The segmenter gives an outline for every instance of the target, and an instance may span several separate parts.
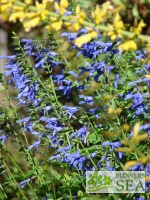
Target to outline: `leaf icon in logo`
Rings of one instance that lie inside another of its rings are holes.
[[[92,179],[88,181],[88,184],[95,186],[97,185],[97,183],[101,184],[102,182],[101,178],[102,180],[102,176],[101,175],[97,176],[97,172],[95,172],[94,175],[90,174],[89,177]]]
[[[105,185],[111,185],[112,181],[112,179],[108,176],[104,176],[104,179],[103,180]]]

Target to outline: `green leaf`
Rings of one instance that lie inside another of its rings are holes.
[[[90,133],[88,136],[88,140],[91,144],[92,143],[96,142],[97,138],[95,133]]]
[[[139,19],[140,18],[138,8],[136,4],[135,4],[133,8],[132,7],[132,12],[133,16]]]
[[[135,75],[132,70],[128,70],[127,73],[127,74],[131,81],[135,81],[137,78],[136,79]]]
[[[86,148],[85,147],[82,151],[81,149],[81,152],[84,152],[89,151],[87,152],[92,153],[96,150],[99,150],[103,147],[100,145],[93,145],[93,146]]]
[[[112,0],[113,3],[119,5],[123,5],[123,4],[122,0]]]
[[[80,190],[79,189],[77,193],[78,197],[83,197],[83,192]]]
[[[108,200],[108,197],[96,197],[92,196],[89,196],[81,198],[81,200]]]

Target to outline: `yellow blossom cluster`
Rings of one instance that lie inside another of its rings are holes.
[[[131,50],[136,50],[137,49],[137,45],[135,41],[133,40],[129,40],[125,42],[120,44],[119,47],[120,50],[128,51]]]
[[[142,30],[146,25],[143,21],[142,19],[139,23],[138,25],[136,20],[134,27],[130,27],[130,31],[134,33],[135,35],[139,35],[140,34]]]
[[[122,37],[121,32],[123,30],[124,26],[124,24],[122,20],[121,19],[120,15],[117,13],[114,17],[113,24],[111,25],[112,24],[108,24],[108,26],[111,30],[112,28],[112,31],[110,31],[106,34],[109,36],[110,36],[111,40],[114,40],[118,37],[122,38],[120,37]]]
[[[150,161],[150,156],[148,155],[146,156],[140,151],[136,147],[140,142],[145,140],[149,137],[148,136],[146,133],[140,134],[139,135],[140,128],[140,124],[138,121],[133,128],[133,135],[130,139],[122,138],[124,139],[120,142],[124,145],[129,147],[122,147],[116,148],[117,153],[118,152],[131,153],[134,151],[137,156],[138,159],[136,160],[129,161],[125,163],[124,168],[126,170],[135,165],[139,163],[143,163],[144,164]]]
[[[119,46],[120,49],[124,51],[137,50],[140,39],[143,43],[142,44],[146,45],[148,53],[150,52],[149,47],[150,41],[150,37],[141,35],[142,30],[146,25],[142,20],[138,23],[137,19],[132,27],[125,25],[119,13],[121,11],[119,5],[117,9],[117,7],[113,5],[110,1],[105,2],[100,6],[96,4],[95,10],[91,12],[91,17],[90,21],[91,22],[87,21],[87,17],[86,13],[78,4],[75,11],[75,15],[71,15],[67,16],[65,15],[67,8],[69,4],[68,0],[60,0],[60,4],[53,0],[44,0],[40,3],[36,0],[34,5],[33,0],[1,0],[0,3],[1,11],[0,15],[0,19],[3,19],[5,21],[16,22],[18,19],[22,24],[26,31],[30,31],[30,29],[39,25],[46,24],[45,28],[49,30],[53,29],[57,31],[61,29],[62,27],[66,27],[69,31],[78,31],[80,28],[85,27],[90,31],[83,36],[80,37],[75,40],[75,44],[80,47],[85,43],[90,41],[92,38],[96,38],[99,31],[104,32],[108,36],[109,36],[111,40],[115,40],[117,37],[121,38],[122,43]]]
[[[61,29],[63,25],[63,22],[61,16],[63,16],[65,14],[66,10],[66,9],[68,6],[68,1],[66,0],[61,0],[60,2],[60,6],[58,3],[58,2],[55,1],[54,4],[54,9],[60,14],[59,18],[50,16],[49,18],[51,23],[50,24],[46,26],[46,29],[50,30],[51,28],[57,31]]]
[[[111,10],[113,8],[110,3],[109,1],[105,2],[102,6],[101,8],[99,5],[96,5],[95,11],[92,12],[92,17],[96,25],[97,25],[104,21],[106,17],[108,14],[109,10]]]

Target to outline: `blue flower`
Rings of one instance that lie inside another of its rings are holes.
[[[64,75],[62,74],[58,74],[60,75],[53,75],[51,76],[54,82],[58,84],[56,85],[62,85],[62,83],[64,79]]]
[[[28,151],[29,151],[34,147],[36,147],[36,152],[38,152],[38,148],[41,142],[41,140],[37,140],[36,142],[28,147]]]
[[[57,118],[52,117],[54,118],[47,118],[44,116],[45,117],[41,117],[40,120],[41,121],[43,121],[47,123],[47,125],[45,127],[49,129],[52,129],[54,134],[57,132],[61,131],[63,127],[62,126],[58,121]]]
[[[97,151],[91,154],[90,155],[90,156],[92,159],[96,156],[98,152]]]
[[[81,138],[81,139],[83,142],[85,138],[88,134],[87,133],[87,127],[83,127],[81,128],[77,131],[71,134],[70,137],[71,138]]]
[[[145,174],[148,176],[150,176],[150,164],[147,163],[145,169]]]
[[[93,97],[89,96],[81,95],[79,95],[79,98],[84,98],[84,100],[80,101],[79,104],[83,104],[86,103],[92,106],[94,102],[93,101]]]
[[[50,148],[51,147],[55,147],[55,148],[59,146],[62,142],[59,138],[55,130],[52,134],[53,135],[48,135],[47,138],[51,140]]]
[[[0,136],[0,140],[2,143],[3,145],[6,140],[10,135],[8,134],[4,134],[6,135]],[[1,130],[0,134],[2,132]]]
[[[129,168],[133,171],[142,171],[144,168],[144,166],[140,163],[139,163],[134,166]]]
[[[121,143],[119,142],[110,142],[109,141],[102,143],[102,146],[111,146],[111,152],[113,152],[115,148],[117,148],[121,146]],[[122,152],[118,152],[117,154],[119,159],[122,159],[123,155],[123,153]]]
[[[26,126],[27,122],[29,122],[30,118],[31,117],[27,117],[23,119],[22,119],[16,122],[19,123],[23,122],[24,128],[24,132],[26,132],[28,130],[32,130],[32,128],[28,128],[27,124]],[[31,124],[30,123],[30,125],[31,125]]]
[[[121,146],[121,143],[119,142],[111,142],[107,141],[107,142],[102,143],[102,146],[111,146],[111,152],[116,148]]]
[[[8,58],[8,63],[6,63],[6,65],[12,61],[16,60],[16,55],[12,55],[10,56],[0,56],[0,59],[4,59]]]
[[[83,156],[80,155],[79,151],[77,151],[73,154],[66,153],[62,159],[62,162],[67,163],[69,163],[71,167],[77,168],[79,170],[83,170],[87,168],[84,166],[84,164],[87,159],[87,157]]]
[[[72,147],[72,145],[70,145],[66,147],[62,147],[58,149],[56,153],[65,152],[63,151],[68,152]]]
[[[62,37],[67,37],[67,40],[69,43],[72,39],[73,40],[77,38],[77,33],[69,33],[65,32],[60,35]]]
[[[50,161],[54,160],[54,159],[58,160],[62,157],[60,156],[62,155],[58,154],[55,156],[50,157]]]
[[[46,112],[52,109],[52,107],[51,106],[47,106],[44,108],[42,108],[44,112],[44,114],[43,112],[44,116],[46,116]]]
[[[109,171],[115,171],[115,168],[114,167],[110,165],[110,161],[108,161],[107,160],[105,169]]]
[[[114,87],[117,88],[118,88],[118,83],[123,84],[123,82],[120,78],[118,74],[115,75]]]
[[[142,197],[140,196],[135,199],[137,200],[146,200]],[[147,200],[148,200],[148,199],[147,198]]]
[[[30,177],[29,179],[25,180],[21,182],[20,183],[20,188],[24,188],[25,187],[27,183],[31,181]]]
[[[62,109],[63,107],[66,111],[66,115],[69,115],[69,120],[78,110],[78,108],[77,107],[67,106],[62,106]]]
[[[23,45],[23,47],[27,53],[27,54],[31,56],[35,54],[33,52],[34,48],[33,41],[32,39],[27,39],[23,38],[22,40],[21,38],[21,42],[26,44]]]
[[[63,95],[66,95],[67,98],[69,98],[71,91],[72,87],[72,83],[68,80],[65,79],[61,82],[65,85],[62,85],[58,87],[57,86],[57,90],[62,90],[63,91]]]

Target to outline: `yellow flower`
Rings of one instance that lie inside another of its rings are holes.
[[[0,0],[0,18],[2,18],[4,20],[8,20],[12,10],[13,5],[15,1],[16,0]]]
[[[108,16],[108,11],[111,7],[109,0],[108,2],[105,2],[102,6],[102,7],[101,9],[99,5],[96,5],[96,7],[95,11],[92,12],[92,17],[96,25],[97,24],[98,24],[102,22],[103,20],[104,22],[104,18],[107,14]]]
[[[21,21],[22,22],[26,17],[25,13],[23,12],[25,11],[18,11],[20,12],[16,12],[12,14],[9,18],[10,23],[12,20],[12,22],[16,22],[17,19]]]
[[[150,79],[150,75],[148,74],[146,74],[145,77]]]
[[[33,27],[37,26],[41,21],[45,20],[48,15],[49,11],[51,7],[51,2],[53,2],[53,0],[43,0],[42,3],[40,3],[36,1],[35,4],[36,11],[34,12],[28,12],[26,15],[27,20],[23,23],[25,30],[26,31],[28,31]]]
[[[130,40],[128,41],[123,43],[119,45],[119,49],[125,51],[136,50],[137,49],[137,45],[135,41],[134,40]]]
[[[15,5],[12,7],[12,11],[13,11],[9,18],[10,23],[12,20],[12,22],[16,22],[16,20],[18,20],[22,22],[26,17],[25,11],[25,7]]]
[[[140,161],[137,160],[133,160],[131,161],[127,161],[125,165],[124,164],[124,168],[125,170],[130,169],[130,167],[134,166],[135,165]]]
[[[124,123],[122,127],[124,131],[129,131],[130,127],[126,122],[125,125]]]
[[[123,30],[124,26],[124,24],[122,20],[121,22],[121,18],[119,14],[117,13],[114,18],[113,24],[111,25],[112,24],[108,24],[108,26],[111,30],[112,28],[112,31],[107,32],[107,36],[110,36],[111,40],[113,40],[117,38],[118,37],[122,38],[121,37],[121,31]]]
[[[76,31],[77,31],[81,28],[83,24],[85,19],[86,19],[86,12],[85,14],[84,10],[81,10],[79,5],[77,5],[76,10],[76,16],[70,16],[71,21],[72,19],[76,22],[74,22],[71,24],[70,25],[70,30],[71,28]]]
[[[75,40],[75,44],[79,47],[80,47],[85,43],[89,42],[92,38],[94,38],[98,36],[98,33],[95,31],[91,31],[93,32],[87,33],[87,34],[80,37]]]
[[[53,29],[57,31],[60,30],[63,25],[63,20],[62,22],[61,16],[64,15],[65,11],[66,13],[66,9],[68,6],[68,1],[66,0],[61,0],[59,5],[55,0],[54,5],[55,10],[57,10],[59,12],[60,16],[59,18],[55,17],[50,17],[50,21],[53,22],[48,26],[46,26],[46,29],[50,30]]]
[[[135,26],[130,28],[130,31],[134,33],[135,35],[139,35],[141,32],[144,26],[145,28],[146,25],[143,21],[142,19],[139,24],[138,23],[137,27],[135,22]]]
[[[68,7],[68,1],[66,0],[61,0],[60,2],[60,6],[55,0],[54,7],[58,12],[59,10],[59,14],[62,15],[66,12],[66,8]]]
[[[59,20],[59,21],[52,23],[51,26],[53,29],[57,31],[60,30],[63,24],[62,20]]]
[[[30,31],[31,28],[37,26],[38,25],[40,21],[40,17],[35,17],[37,18],[34,18],[31,20],[25,23],[24,24],[25,31],[28,31],[26,32]]]
[[[30,5],[33,3],[33,0],[25,0],[25,4]]]
[[[51,22],[54,22],[49,25],[45,26],[46,29],[50,31],[52,29],[58,31],[60,30],[63,24],[62,20],[61,19],[57,20],[59,19],[52,17],[50,17]]]

